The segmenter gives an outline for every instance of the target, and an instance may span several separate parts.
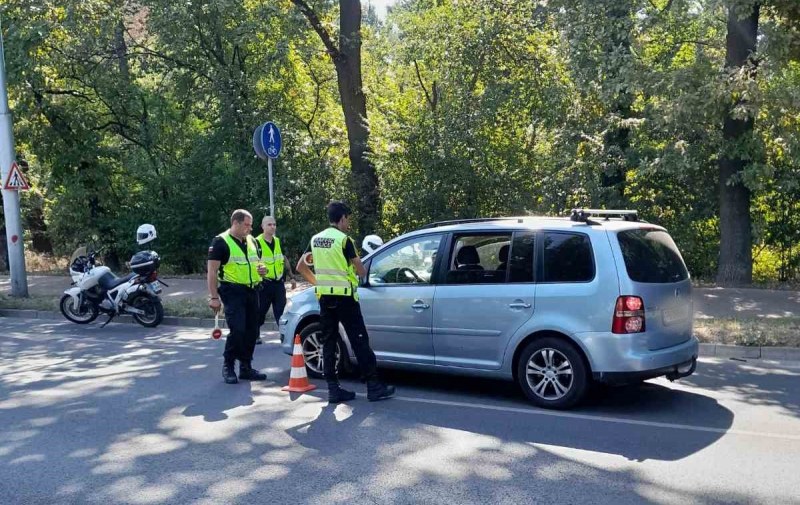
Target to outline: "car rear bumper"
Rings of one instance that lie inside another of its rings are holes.
[[[608,384],[625,384],[637,382],[658,377],[665,376],[672,381],[691,375],[695,371],[697,361],[695,357],[686,362],[666,367],[651,370],[632,372],[593,372],[593,380]]]
[[[649,350],[646,343],[641,334],[620,335],[609,333],[586,333],[578,335],[579,342],[586,353],[594,376],[598,378],[625,373],[644,376],[655,377],[668,374],[698,357],[699,345],[697,338],[693,336],[680,344],[657,350]]]

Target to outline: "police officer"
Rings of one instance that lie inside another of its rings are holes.
[[[210,295],[209,306],[215,313],[219,311],[221,303],[224,303],[225,320],[230,330],[226,340],[222,373],[225,383],[234,384],[239,380],[266,380],[266,375],[251,367],[256,340],[259,331],[258,318],[258,300],[256,288],[266,270],[259,260],[257,243],[250,233],[252,229],[252,216],[247,210],[239,209],[231,214],[231,228],[214,238],[208,251],[208,265],[207,282]],[[235,359],[240,362],[238,380],[234,369]]]
[[[263,233],[256,237],[261,253],[261,258],[266,270],[259,292],[259,327],[263,325],[266,319],[266,315],[271,305],[276,324],[278,324],[286,305],[285,277],[287,273],[291,276],[292,272],[289,263],[284,260],[280,239],[275,235],[276,227],[276,222],[273,216],[265,216],[262,220],[261,226]],[[291,282],[292,289],[296,289],[296,282],[292,277]],[[256,344],[262,344],[261,336],[256,339]]]
[[[339,383],[336,368],[336,347],[339,322],[343,325],[356,356],[362,376],[366,379],[368,401],[377,401],[394,395],[395,388],[385,384],[378,378],[375,355],[369,345],[368,335],[361,312],[357,294],[358,276],[365,277],[366,271],[357,253],[353,241],[346,233],[349,229],[350,208],[342,202],[334,201],[327,206],[330,227],[314,236],[307,251],[297,264],[296,270],[313,285],[320,304],[320,321],[322,326],[323,370],[328,386],[328,403],[338,403],[355,399],[355,393],[342,389]],[[311,271],[304,259],[309,251],[312,257],[315,274]]]

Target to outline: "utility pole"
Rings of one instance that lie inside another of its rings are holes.
[[[22,225],[20,211],[20,198],[19,191],[5,189],[5,183],[15,159],[11,112],[8,105],[7,87],[2,30],[2,22],[0,19],[0,173],[2,177],[0,183],[3,184],[2,195],[6,229],[6,237],[8,249],[8,260],[11,284],[11,295],[15,297],[28,297],[28,288],[24,254]]]

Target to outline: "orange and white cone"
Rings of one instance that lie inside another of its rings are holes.
[[[309,383],[306,370],[300,335],[295,336],[291,367],[289,384],[281,389],[284,391],[303,393],[315,389],[315,385]]]

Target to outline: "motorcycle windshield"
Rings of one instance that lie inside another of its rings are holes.
[[[77,258],[81,256],[87,256],[87,251],[86,247],[82,246],[78,248],[72,253],[72,254],[69,261],[69,265],[72,265]]]

